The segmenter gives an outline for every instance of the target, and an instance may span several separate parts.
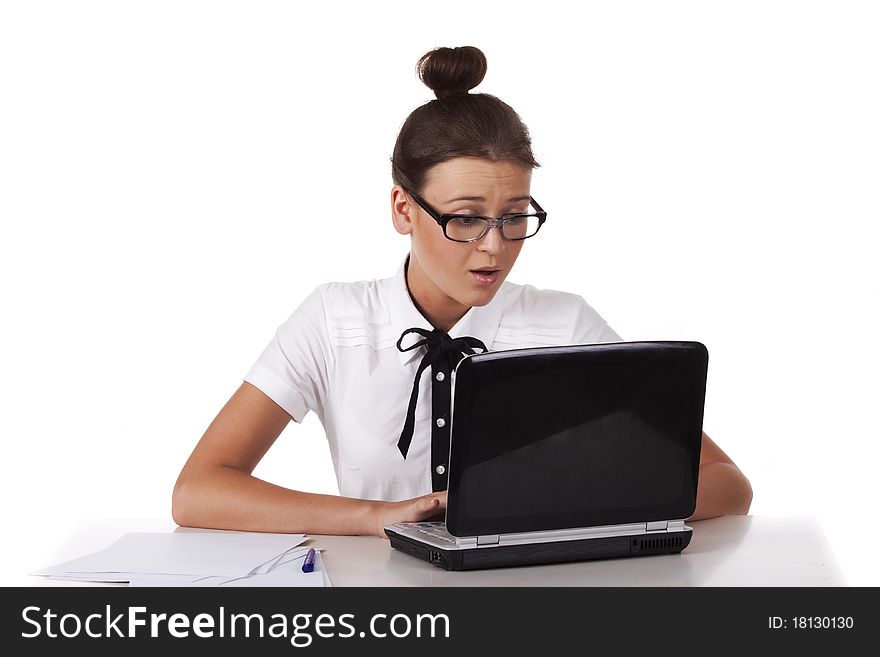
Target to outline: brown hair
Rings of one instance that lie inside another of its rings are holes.
[[[418,76],[437,95],[435,99],[415,109],[404,122],[395,144],[391,160],[393,182],[421,194],[429,171],[433,166],[456,157],[467,156],[484,158],[493,161],[509,161],[530,169],[541,166],[533,157],[528,129],[514,110],[495,96],[483,93],[475,94],[467,93],[482,81],[487,71],[486,57],[478,48],[470,46],[452,48],[439,47],[423,55],[415,66]]]

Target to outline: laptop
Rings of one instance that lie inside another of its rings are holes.
[[[704,344],[690,341],[650,341],[525,348],[464,356],[453,372],[448,492],[445,521],[388,524],[385,529],[392,547],[451,571],[681,552],[690,542],[693,529],[684,522],[695,510],[708,359]]]

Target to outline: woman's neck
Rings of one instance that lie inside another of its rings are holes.
[[[418,266],[410,268],[411,260],[409,256],[405,265],[405,280],[407,289],[413,303],[418,310],[433,327],[447,332],[465,315],[469,308],[457,302],[441,292],[424,274]]]

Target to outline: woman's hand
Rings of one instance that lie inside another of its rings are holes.
[[[400,522],[417,522],[430,520],[441,519],[446,510],[447,491],[442,491],[399,502],[380,502],[376,516],[375,535],[387,539],[387,535],[383,526]]]

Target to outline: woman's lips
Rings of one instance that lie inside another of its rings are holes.
[[[481,286],[491,286],[495,284],[499,278],[500,270],[489,271],[471,270],[471,273],[476,283]]]

